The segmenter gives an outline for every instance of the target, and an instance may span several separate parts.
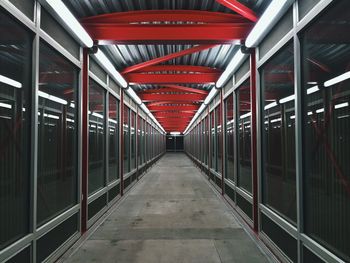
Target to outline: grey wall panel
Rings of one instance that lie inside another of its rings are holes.
[[[10,2],[15,6],[28,17],[32,20],[33,20],[34,16],[34,0],[9,0],[9,2]]]
[[[71,54],[76,58],[79,59],[80,55],[80,46],[70,35],[49,13],[43,8],[41,10],[41,28],[50,36],[55,40]]]
[[[94,59],[90,59],[89,66],[89,70],[101,80],[105,83],[107,82],[107,74],[98,64]]]
[[[240,81],[250,70],[250,62],[249,57],[241,66],[237,71],[236,70],[235,77],[236,83]]]
[[[261,43],[259,47],[259,53],[260,59],[264,57],[271,49],[272,48],[293,28],[293,12],[292,8],[290,8],[282,19],[274,26],[270,32],[264,39]]]
[[[299,20],[301,20],[314,6],[320,2],[322,1],[320,0],[298,0],[299,14]]]

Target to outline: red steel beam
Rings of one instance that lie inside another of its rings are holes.
[[[124,74],[133,72],[155,65],[180,57],[194,53],[198,52],[215,47],[217,45],[200,45],[194,47],[177,52],[164,56],[141,63],[129,67],[123,70],[121,73]]]
[[[131,83],[144,84],[171,84],[175,83],[188,84],[197,83],[195,84],[215,83],[220,76],[220,73],[211,73],[189,74],[150,74],[134,73],[130,73],[123,76]]]
[[[222,73],[222,70],[214,68],[204,66],[186,65],[152,65],[154,66],[149,66],[135,71],[133,71],[138,73],[143,72],[141,73],[150,72],[157,72],[168,71],[187,72],[207,73]]]
[[[196,111],[198,110],[200,106],[198,105],[175,105],[177,106],[161,105],[163,106],[157,105],[159,106],[148,106],[148,108],[151,112],[166,111],[182,110],[187,111]]]
[[[179,86],[172,88],[174,87],[154,89],[143,90],[142,92],[138,92],[138,94],[144,94],[169,93],[192,93],[199,94],[208,95],[208,91],[191,88]]]
[[[82,24],[95,23],[120,23],[125,24],[147,22],[180,22],[178,21],[187,22],[214,23],[238,23],[247,22],[247,20],[243,17],[241,15],[218,12],[205,11],[197,10],[145,10],[141,11],[118,12],[94,16],[88,17],[81,19]]]
[[[212,24],[85,24],[85,28],[89,34],[93,39],[97,40],[99,45],[122,44],[126,45],[163,44],[230,44],[237,43],[246,38],[251,29],[251,24],[245,23],[236,23],[229,24],[225,23],[214,23]]]
[[[187,95],[179,94],[140,94],[140,99],[144,101],[156,101],[160,100],[165,101],[175,101],[173,102],[180,101],[200,101],[204,100],[206,96],[205,95],[197,94],[185,94]]]
[[[253,22],[257,22],[258,20],[258,18],[255,12],[241,3],[236,0],[215,0],[219,3],[234,11]]]

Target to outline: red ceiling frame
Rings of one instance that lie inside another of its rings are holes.
[[[244,24],[228,24],[219,23],[215,24],[172,24],[168,25],[160,24],[142,24],[138,25],[132,24],[85,24],[85,28],[89,34],[93,39],[98,40],[98,45],[121,44],[135,45],[150,44],[229,44],[238,43],[246,38],[251,28],[251,24],[246,23]]]
[[[138,71],[138,70],[161,63],[180,57],[209,49],[214,47],[217,45],[199,45],[192,48],[187,49],[177,52],[151,60],[131,66],[123,70],[121,73],[124,74]]]
[[[186,65],[152,65],[154,66],[149,66],[142,69],[139,69],[134,71],[135,73],[154,72],[171,71],[184,72],[188,72],[207,73],[222,73],[222,70],[219,69],[202,66]]]
[[[178,86],[174,85],[174,87],[169,87],[154,89],[143,90],[143,91],[138,93],[138,94],[157,93],[166,93],[173,92],[171,93],[179,92],[183,92],[200,94],[207,95],[209,92],[205,90],[201,90],[193,88]],[[171,86],[170,84],[169,86]]]
[[[118,12],[88,17],[81,19],[82,24],[91,23],[126,23],[157,22],[175,22],[179,21],[190,22],[215,23],[243,23],[248,21],[240,15],[217,12],[194,10],[144,10],[140,11]]]
[[[234,11],[253,22],[257,22],[258,21],[258,17],[255,12],[241,3],[236,0],[215,0],[219,3]]]
[[[201,94],[185,94],[187,95],[179,94],[140,94],[139,96],[141,100],[146,101],[170,101],[174,102],[179,101],[202,101],[204,100],[206,96]]]
[[[176,106],[170,105],[172,106],[166,105],[160,105],[156,106],[147,106],[148,108],[151,112],[168,111],[179,111],[177,110],[186,111],[192,111],[194,112],[198,110],[200,106],[201,105],[174,105]]]
[[[146,84],[195,84],[193,83],[200,84],[215,83],[220,76],[220,73],[210,73],[188,74],[181,73],[179,74],[152,74],[134,73],[124,74],[124,76],[129,83]]]
[[[213,12],[194,10],[152,10],[148,11],[136,11],[94,16],[82,19],[81,22],[93,39],[98,40],[99,44],[164,44],[180,44],[189,43],[196,44],[205,43],[220,44],[233,43],[245,39],[253,25],[250,21],[242,17],[232,14],[225,14],[217,12]],[[173,24],[165,24],[165,22],[185,22],[181,24],[171,23]],[[164,23],[154,24],[155,21]],[[193,22],[189,24],[187,22]]]

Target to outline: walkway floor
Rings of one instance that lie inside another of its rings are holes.
[[[205,178],[185,154],[174,153],[165,155],[141,180],[131,191],[118,207],[91,236],[65,262],[114,262],[129,263],[134,262],[151,263],[162,262],[166,263],[179,262],[196,262],[200,263],[211,262],[268,262],[266,258],[247,234],[236,221],[228,207],[214,192],[209,186]]]

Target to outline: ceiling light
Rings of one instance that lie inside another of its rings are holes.
[[[342,108],[350,106],[349,105],[349,103],[347,102],[343,103],[341,103],[334,106],[335,109],[339,109]]]
[[[268,32],[280,18],[287,9],[294,1],[292,0],[273,0],[264,12],[263,14],[253,28],[246,40],[246,46],[249,48],[257,46],[259,43],[265,36]]]
[[[312,87],[308,89],[307,88],[307,93],[308,95],[316,92],[319,91],[319,87],[317,85]]]
[[[16,88],[22,88],[22,84],[19,82],[9,78],[2,75],[0,75],[0,82],[1,82]]]
[[[269,104],[264,107],[265,110],[267,110],[274,107],[278,105],[277,102],[273,102]]]
[[[240,65],[247,56],[247,55],[242,53],[241,50],[238,50],[228,65],[225,70],[221,75],[217,82],[216,83],[216,87],[221,88],[231,76],[234,72]]]
[[[47,3],[51,6],[53,11],[60,17],[62,21],[86,47],[90,47],[89,48],[93,46],[93,41],[89,35],[78,21],[71,12],[61,0],[46,0]]]
[[[280,101],[279,99],[279,103],[282,104],[290,101],[294,101],[295,99],[295,95],[293,95],[295,94],[291,95],[281,99]]]
[[[49,94],[41,91],[38,91],[38,95],[43,98],[56,102],[61,104],[66,105],[68,104],[66,100],[60,98]]]
[[[170,132],[170,135],[180,135],[181,133],[182,132],[172,131],[174,132]]]
[[[348,79],[350,79],[350,71],[347,72],[336,77],[325,82],[324,85],[325,87],[329,87],[344,81]]]
[[[123,88],[127,88],[128,86],[126,81],[121,74],[117,71],[113,65],[103,52],[99,49],[95,55],[96,58],[101,64],[109,73],[112,77],[116,79],[116,80]]]

